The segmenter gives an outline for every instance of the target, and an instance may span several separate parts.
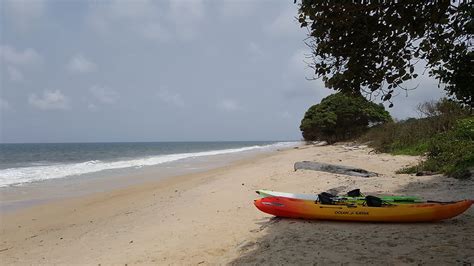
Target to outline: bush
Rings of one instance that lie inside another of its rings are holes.
[[[387,152],[395,154],[420,155],[428,151],[429,144],[432,138],[441,133],[451,130],[455,125],[459,119],[468,116],[469,112],[460,105],[446,99],[443,99],[437,102],[429,102],[419,105],[418,110],[426,117],[419,119],[411,118],[403,121],[390,123],[385,124],[371,129],[363,136],[358,140],[364,142],[370,142],[370,146],[380,152]]]
[[[474,170],[474,117],[469,117],[458,121],[453,130],[443,133],[431,139],[428,148],[427,160],[420,165],[423,170],[439,172],[458,178],[463,178],[471,176],[470,170]]]
[[[385,110],[383,106],[371,102],[359,95],[357,96],[340,93],[336,93],[325,98],[320,103],[309,108],[301,122],[300,129],[305,140],[309,141],[318,140],[325,140],[331,143],[338,141],[350,139],[359,136],[366,131],[370,125],[375,125],[390,121],[392,120],[389,113]]]
[[[430,132],[429,127],[425,121],[415,120],[416,121],[409,120],[404,121],[390,123],[371,129],[363,136],[359,140],[363,142],[369,142],[371,147],[380,152],[387,152],[395,154],[418,155],[426,151],[428,139],[436,132]]]
[[[426,116],[421,119],[410,119],[394,123],[389,123],[372,129],[359,139],[359,141],[368,142],[370,146],[381,152],[389,152],[393,154],[421,155],[426,154],[426,160],[415,166],[399,170],[398,173],[415,173],[421,171],[440,172],[456,178],[463,178],[471,176],[471,171],[474,170],[474,117],[470,115],[468,110],[457,104],[445,99],[443,99],[438,102],[430,102],[420,105],[418,110]]]

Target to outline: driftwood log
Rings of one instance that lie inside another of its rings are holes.
[[[369,177],[379,176],[377,173],[368,171],[363,169],[345,166],[341,165],[337,165],[321,163],[308,161],[304,161],[300,162],[296,162],[294,166],[294,171],[301,169],[319,171],[327,172],[331,173],[348,175],[352,176]]]

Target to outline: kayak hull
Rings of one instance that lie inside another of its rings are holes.
[[[294,199],[282,197],[267,197],[258,199],[254,201],[255,206],[260,210],[265,213],[280,217],[308,219],[349,221],[372,222],[429,222],[447,219],[457,216],[467,210],[473,203],[470,199],[451,203],[424,203],[410,204],[392,205],[380,207],[371,207],[359,205],[326,205],[308,200]]]

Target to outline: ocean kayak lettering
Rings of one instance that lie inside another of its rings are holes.
[[[335,214],[340,215],[369,215],[369,212],[361,211],[335,211]]]

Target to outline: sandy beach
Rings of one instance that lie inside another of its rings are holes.
[[[183,175],[103,193],[57,201],[2,215],[0,238],[0,260],[2,264],[173,264],[198,265],[207,264],[312,264],[329,265],[352,264],[401,265],[407,264],[466,265],[474,264],[474,208],[453,219],[435,223],[401,224],[358,223],[280,219],[262,213],[253,206],[257,188],[300,193],[315,193],[335,188],[345,192],[357,187],[366,193],[400,194],[415,195],[434,200],[456,200],[474,197],[474,180],[458,180],[441,176],[416,176],[395,174],[396,169],[417,163],[418,157],[376,154],[365,148],[354,149],[339,145],[319,147],[306,146],[243,159],[231,165],[200,173]],[[310,171],[293,171],[293,163],[308,160],[359,167],[379,173],[377,177],[365,178]]]

